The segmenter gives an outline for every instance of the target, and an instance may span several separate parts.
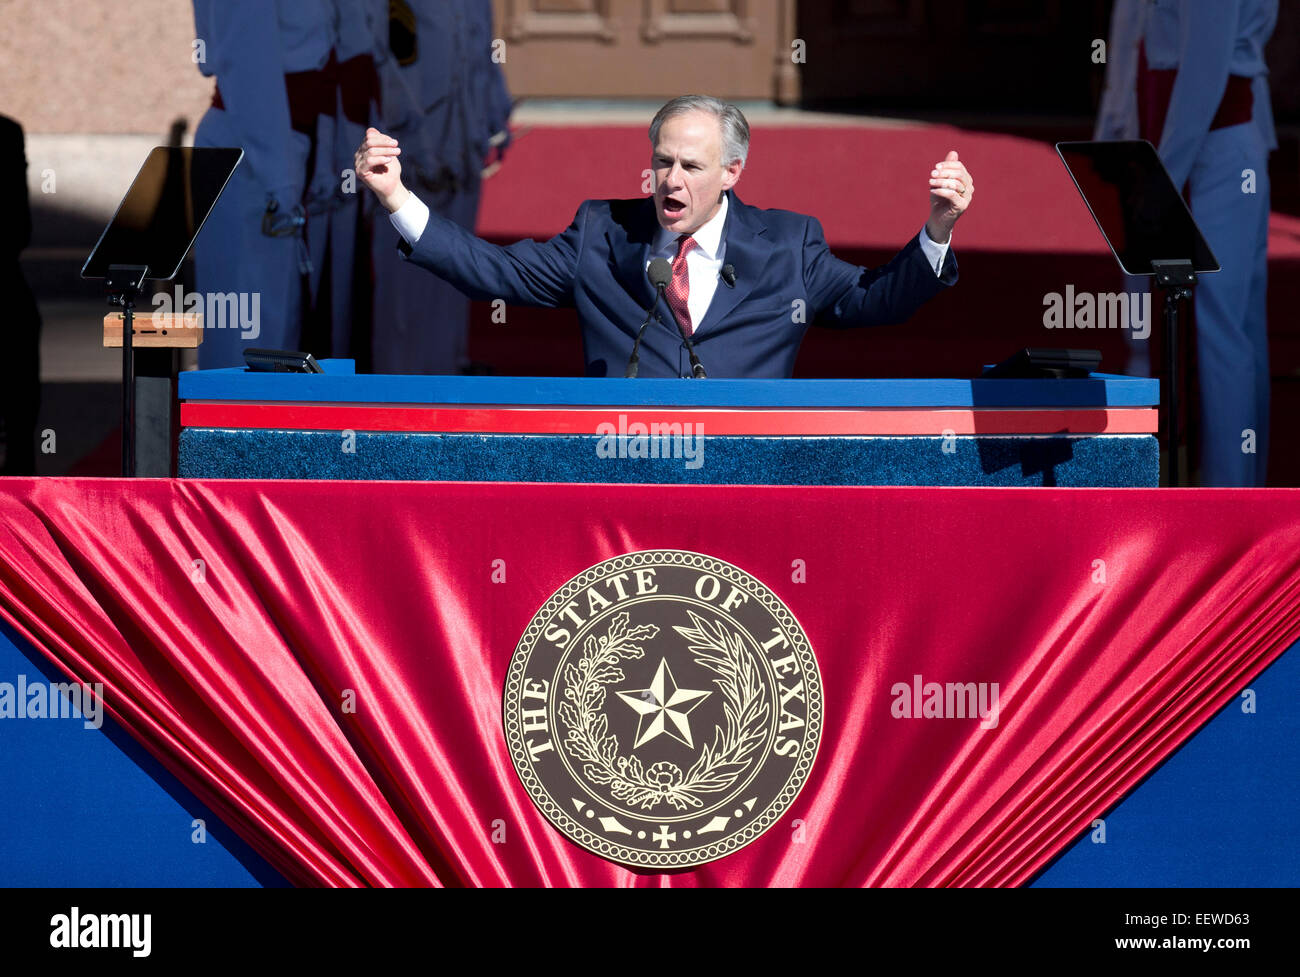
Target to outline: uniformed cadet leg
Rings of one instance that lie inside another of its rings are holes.
[[[1192,211],[1223,271],[1199,276],[1196,297],[1197,344],[1202,406],[1202,484],[1214,486],[1255,486],[1267,443],[1268,375],[1266,329],[1262,295],[1265,269],[1269,194],[1266,155],[1256,127],[1249,123],[1209,132],[1190,177]],[[1255,193],[1243,191],[1243,170],[1254,170]],[[1254,454],[1242,449],[1250,444],[1249,433],[1254,432]]]
[[[249,167],[240,164],[195,243],[195,289],[205,297],[205,312],[210,304],[206,298],[210,293],[236,293],[236,308],[257,309],[260,314],[251,328],[240,328],[240,321],[205,321],[204,339],[198,350],[201,369],[243,366],[243,351],[249,347],[296,348],[300,315],[299,245],[295,237],[276,238],[262,234],[262,219],[266,206],[265,192],[258,184]],[[222,109],[210,109],[196,130],[196,146],[237,146]],[[252,295],[259,295],[258,306],[252,304]]]

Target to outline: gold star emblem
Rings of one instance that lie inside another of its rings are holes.
[[[648,689],[617,693],[640,717],[634,750],[662,734],[666,734],[693,749],[693,744],[687,717],[711,692],[704,690],[692,690],[678,687],[665,659],[661,659],[656,675]]]

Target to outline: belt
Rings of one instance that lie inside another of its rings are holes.
[[[364,127],[370,123],[370,104],[372,100],[379,101],[380,85],[373,58],[370,54],[361,54],[339,63],[337,70],[339,90],[343,114],[352,123]]]
[[[368,54],[358,55],[340,64],[332,51],[329,60],[322,69],[297,72],[285,72],[284,79],[292,129],[314,138],[318,116],[335,117],[340,97],[344,116],[354,123],[365,126],[369,120],[369,105],[372,98],[378,98],[379,84],[372,57]],[[213,107],[224,110],[225,106],[218,82],[212,101]]]
[[[1153,69],[1148,66],[1143,45],[1139,45],[1138,81],[1139,136],[1159,146],[1177,74],[1179,69]],[[1252,121],[1253,113],[1252,79],[1244,76],[1230,75],[1223,95],[1209,128],[1215,130]]]

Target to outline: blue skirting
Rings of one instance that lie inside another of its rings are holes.
[[[248,430],[188,428],[180,435],[178,469],[180,477],[397,480],[727,484],[1150,487],[1158,483],[1158,443],[1152,435],[897,437],[846,437],[802,438],[724,436],[672,439],[604,438],[593,435],[505,435]]]

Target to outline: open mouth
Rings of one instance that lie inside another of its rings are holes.
[[[670,197],[665,197],[663,203],[663,209],[665,214],[670,217],[677,216],[684,212],[686,205],[683,201]]]

